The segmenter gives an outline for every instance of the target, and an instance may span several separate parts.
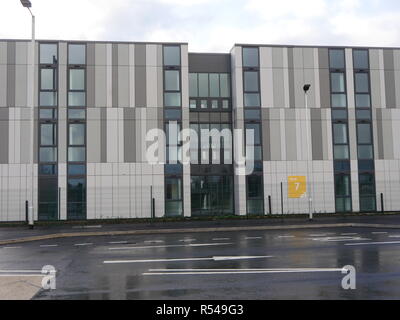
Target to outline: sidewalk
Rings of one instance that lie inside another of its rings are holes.
[[[300,229],[332,227],[362,227],[385,228],[400,228],[400,215],[389,215],[385,216],[372,215],[368,216],[351,216],[315,217],[313,221],[309,221],[306,217],[291,217],[263,219],[249,219],[227,220],[203,221],[184,221],[170,222],[138,223],[110,224],[101,224],[101,221],[97,221],[90,225],[77,225],[69,224],[59,225],[35,226],[34,230],[29,230],[27,226],[9,227],[0,227],[0,245],[57,238],[70,237],[97,236],[117,235],[142,234],[180,233],[254,230]]]

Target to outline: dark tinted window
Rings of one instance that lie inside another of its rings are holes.
[[[40,44],[40,63],[43,64],[55,64],[57,61],[57,44]]]
[[[354,69],[369,69],[369,65],[368,50],[353,50],[354,64]]]
[[[368,73],[356,73],[355,76],[355,84],[356,88],[355,88],[357,93],[368,93],[369,91],[369,77]]]
[[[169,66],[180,66],[180,46],[165,46],[163,47],[164,57],[164,65]]]
[[[360,124],[357,124],[358,133],[357,131],[358,137],[358,143],[361,144],[371,144],[371,137],[372,139],[371,132],[371,124],[367,123],[358,123]]]
[[[259,65],[258,48],[243,48],[243,67],[258,67]]]
[[[329,52],[330,68],[337,69],[344,69],[345,67],[345,63],[344,50],[340,49],[330,49]]]

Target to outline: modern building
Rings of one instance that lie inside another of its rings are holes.
[[[26,200],[31,200],[32,184],[35,220],[60,220],[214,215],[279,214],[308,213],[308,198],[288,198],[288,179],[292,176],[308,176],[313,211],[317,213],[385,211],[400,211],[400,48],[310,47],[236,44],[228,54],[189,53],[187,43],[137,43],[113,42],[37,41],[35,59],[34,108],[34,145],[31,144],[29,77],[30,41],[14,40],[0,40],[0,221],[23,221],[26,217]],[[253,152],[245,157],[254,164],[254,170],[246,175],[238,174],[237,153],[247,149],[235,139],[220,138],[223,147],[219,149],[211,138],[203,139],[200,133],[203,129],[230,130],[243,129],[243,135],[252,132],[255,138],[250,142]],[[167,130],[165,163],[150,163],[146,153],[153,143],[146,138],[151,129]],[[171,123],[199,134],[200,140],[169,133]],[[190,163],[177,163],[190,140]],[[31,173],[30,154],[34,150],[34,169]],[[305,84],[312,85],[306,95],[303,89]]]

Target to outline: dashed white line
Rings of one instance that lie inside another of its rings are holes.
[[[74,244],[74,246],[89,246],[94,244],[92,243],[83,243],[79,244]]]
[[[347,246],[354,246],[371,245],[377,245],[394,244],[400,244],[400,241],[394,241],[390,242],[377,242],[361,243],[352,243],[344,244]]]
[[[375,235],[384,234],[388,234],[388,232],[372,232],[372,234],[377,234]]]
[[[272,258],[272,256],[234,256],[220,257],[214,256],[216,257],[194,258],[182,258],[162,259],[158,259],[136,260],[117,260],[105,261],[102,263],[107,264],[114,264],[135,263],[142,263],[165,262],[172,262],[195,261],[223,261],[242,260],[261,259]]]
[[[115,241],[111,242],[107,242],[110,244],[126,244],[129,242],[127,241]]]
[[[163,248],[182,247],[196,247],[215,246],[219,246],[230,245],[234,243],[205,243],[203,244],[194,244],[174,245],[167,245],[147,246],[127,247],[121,247],[107,248],[110,250],[126,250],[145,249]]]
[[[390,235],[387,237],[392,238],[400,238],[400,235]]]
[[[8,247],[3,247],[3,249],[18,249],[22,247],[19,246],[6,246]]]
[[[43,248],[50,247],[58,247],[58,245],[56,244],[52,244],[54,245],[41,245],[39,246]]]
[[[146,240],[148,241],[144,241],[144,243],[148,244],[155,243],[164,243],[164,240]]]

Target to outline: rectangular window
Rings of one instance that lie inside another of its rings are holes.
[[[85,113],[85,109],[69,109],[68,112],[68,118],[71,119],[85,119],[86,115]]]
[[[229,75],[227,74],[220,74],[220,83],[221,97],[228,98],[226,97],[230,97],[230,86]]]
[[[261,102],[260,101],[260,95],[257,93],[245,93],[244,96],[244,106],[247,107],[260,107]]]
[[[166,92],[164,95],[165,103],[165,107],[180,107],[181,105],[181,97],[180,92]]]
[[[181,65],[180,60],[180,46],[170,46],[164,45],[163,48],[163,56],[164,66],[179,66]]]
[[[330,49],[329,52],[329,58],[330,68],[333,69],[344,69],[345,67],[345,59],[344,50],[342,49]]]
[[[258,48],[252,47],[244,47],[242,51],[243,57],[243,67],[258,67],[259,65],[259,59]]]
[[[244,88],[245,92],[257,92],[259,91],[258,72],[250,71],[245,71],[244,74]]]
[[[68,150],[68,161],[71,162],[85,162],[86,157],[85,155],[86,151],[85,147],[69,147]]]
[[[199,88],[199,96],[202,97],[208,97],[209,95],[209,85],[208,74],[206,73],[200,73],[198,74]]]
[[[56,109],[39,109],[39,118],[42,119],[56,119],[57,117],[57,113]]]
[[[337,160],[345,160],[349,159],[349,146],[347,145],[335,145],[334,148],[334,159]]]
[[[356,107],[359,108],[370,108],[371,104],[370,99],[370,95],[368,94],[356,94],[355,99],[356,103]]]
[[[83,69],[70,69],[69,72],[69,90],[78,91],[84,91],[85,89],[85,70]]]
[[[355,89],[357,93],[369,93],[369,74],[367,73],[355,73]]]
[[[69,92],[68,95],[68,106],[73,107],[81,107],[86,106],[86,93],[84,92]]]
[[[371,124],[369,123],[358,123],[357,126],[357,132],[358,140],[358,144],[370,144],[372,143]]]
[[[354,69],[358,70],[365,69],[369,69],[369,63],[368,50],[353,50],[353,55]]]
[[[57,64],[57,59],[58,55],[57,44],[51,44],[41,43],[40,46],[40,64]]]
[[[72,123],[74,124],[69,124],[69,145],[73,146],[76,145],[84,145],[85,143],[85,124],[81,123]]]
[[[358,159],[373,159],[373,149],[372,145],[359,145],[358,148]]]
[[[43,68],[41,69],[40,70],[40,76],[41,80],[40,85],[40,90],[54,90],[56,89],[55,76],[55,69],[53,68]]]
[[[68,167],[68,175],[71,176],[81,175],[85,175],[86,173],[86,166],[84,165],[75,165],[69,164]]]
[[[341,93],[345,92],[345,86],[344,73],[338,73],[334,72],[336,73],[331,73],[331,91],[335,93]]]
[[[40,147],[39,156],[40,163],[41,162],[56,162],[57,160],[57,148],[53,147]]]
[[[347,101],[346,94],[332,94],[331,96],[331,100],[332,108],[346,108],[347,106]]]
[[[165,73],[165,90],[168,91],[180,91],[180,84],[179,77],[180,73],[179,70],[166,70]]]
[[[42,124],[44,123],[40,124],[40,145],[43,146],[54,146],[57,144],[56,139],[56,125],[54,124]]]
[[[85,44],[69,44],[68,49],[69,50],[68,57],[68,64],[73,65],[82,65],[86,64],[86,48]]]
[[[220,95],[220,89],[219,84],[220,86],[219,79],[219,74],[214,73],[210,73],[209,76],[209,77],[210,97],[219,97]]]
[[[338,174],[339,175],[335,175],[335,192],[336,196],[350,196],[351,194],[350,175],[346,175]]]
[[[47,107],[52,107],[57,105],[57,92],[40,92],[39,98],[39,102],[40,106]]]
[[[335,123],[333,124],[334,138],[334,144],[348,144],[347,131],[347,125],[343,123]]]
[[[189,96],[192,97],[198,97],[198,74],[196,73],[190,73],[189,76]]]

